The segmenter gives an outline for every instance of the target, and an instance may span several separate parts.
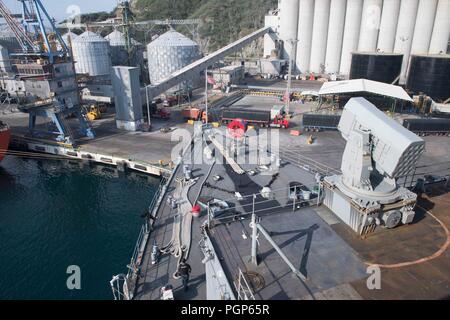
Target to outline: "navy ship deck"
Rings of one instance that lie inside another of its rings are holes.
[[[240,215],[233,218],[220,217],[212,220],[208,235],[228,281],[233,289],[241,270],[247,276],[255,299],[414,299],[418,298],[437,299],[448,298],[450,291],[450,278],[448,273],[450,261],[447,249],[450,243],[448,231],[449,217],[445,209],[448,204],[448,190],[441,186],[439,200],[445,204],[431,210],[429,198],[420,198],[417,219],[412,225],[376,233],[363,240],[323,206],[317,207],[313,201],[309,206],[294,209],[286,195],[289,184],[299,182],[311,188],[315,181],[314,174],[288,161],[283,161],[278,175],[237,175],[228,164],[200,165],[192,165],[193,177],[200,179],[189,191],[189,201],[194,204],[197,198],[202,201],[214,199],[226,200]],[[148,300],[160,299],[160,288],[167,284],[173,284],[175,299],[186,300],[207,300],[207,289],[204,256],[199,248],[199,243],[202,239],[201,226],[207,219],[206,215],[193,219],[191,248],[188,262],[192,268],[189,292],[182,291],[181,280],[173,279],[178,259],[170,255],[162,255],[156,265],[151,264],[151,244],[155,241],[160,246],[168,242],[172,236],[173,215],[166,200],[174,190],[174,178],[162,202],[142,260],[134,298]],[[307,276],[307,280],[303,281],[295,275],[260,233],[258,241],[258,255],[260,262],[257,268],[248,262],[251,251],[251,232],[250,223],[252,202],[246,196],[259,193],[268,184],[276,194],[273,201],[256,200],[255,211],[261,219],[261,223],[294,266]],[[382,290],[368,290],[366,283],[368,276],[367,267],[372,264],[382,265]],[[180,166],[173,175],[183,177],[183,170]],[[239,192],[245,199],[237,200],[234,192]],[[212,177],[219,175],[222,179],[216,183]],[[242,167],[246,170],[253,170],[255,166]]]

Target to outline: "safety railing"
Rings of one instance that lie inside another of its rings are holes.
[[[155,212],[161,202],[164,195],[164,191],[166,188],[167,180],[163,177],[156,192],[149,207],[148,212],[149,216],[146,220],[142,226],[131,257],[130,262],[127,266],[128,269],[123,286],[123,293],[118,295],[130,300],[133,299],[135,291],[136,286],[136,282],[140,267],[142,263],[144,253],[148,239],[151,233],[151,228],[152,222],[155,216]],[[113,290],[114,298],[116,295]]]
[[[250,286],[245,276],[240,268],[239,269],[237,283],[235,283],[236,290],[238,295],[238,300],[255,300],[255,298]]]

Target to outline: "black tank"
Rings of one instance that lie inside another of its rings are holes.
[[[446,55],[412,55],[411,58],[407,81],[407,88],[411,91],[417,94],[421,92],[429,96],[436,101],[444,101],[450,97],[450,55]]]
[[[401,70],[403,55],[401,54],[374,53],[358,52],[354,52],[352,55],[350,74],[350,79],[360,79],[360,78],[382,82],[390,84],[398,84],[398,80]]]

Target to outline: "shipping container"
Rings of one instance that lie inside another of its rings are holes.
[[[430,118],[423,118],[421,119],[404,119],[403,126],[409,130],[419,135],[438,135],[443,134],[447,135],[450,134],[450,119]]]
[[[332,130],[337,130],[341,116],[342,115],[330,114],[321,114],[307,113],[303,115],[303,126],[305,131],[311,131]]]

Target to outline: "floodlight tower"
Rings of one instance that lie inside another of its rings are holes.
[[[347,143],[343,156],[341,168],[342,174],[326,177],[323,182],[325,193],[324,203],[342,220],[358,233],[364,235],[373,232],[379,226],[394,228],[401,223],[408,224],[412,222],[415,214],[414,210],[416,203],[417,195],[398,185],[397,179],[410,175],[414,170],[420,157],[424,151],[425,142],[417,136],[386,115],[364,98],[352,98],[345,106],[338,128]]]

